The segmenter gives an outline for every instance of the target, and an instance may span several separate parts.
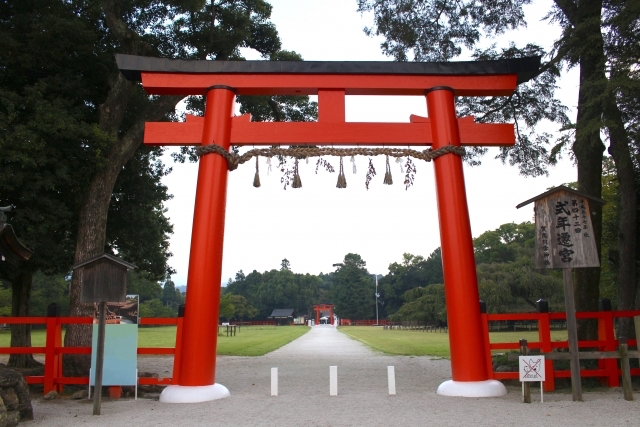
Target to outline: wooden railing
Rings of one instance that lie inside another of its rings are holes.
[[[497,350],[520,350],[519,341],[491,343],[489,337],[489,321],[537,321],[538,336],[539,342],[528,341],[528,348],[537,350],[544,353],[560,350],[568,349],[568,341],[553,341],[551,337],[551,321],[566,320],[566,313],[546,313],[499,314],[482,314],[485,342],[485,346],[487,353],[487,371],[491,379],[519,379],[519,372],[494,372],[491,354]],[[640,310],[636,311],[619,311],[579,312],[575,314],[578,319],[598,319],[598,340],[584,341],[579,341],[579,348],[596,348],[600,351],[615,351],[618,347],[618,341],[615,336],[615,319],[620,318],[640,316]],[[611,387],[619,387],[621,371],[616,359],[603,359],[598,361],[598,369],[580,369],[581,377],[599,377],[604,385]],[[543,386],[545,391],[555,391],[555,378],[571,378],[570,369],[555,369],[553,360],[545,360],[546,379]],[[628,346],[637,346],[636,339],[628,338]],[[631,375],[640,375],[640,368],[631,369]]]
[[[91,354],[91,347],[63,347],[62,342],[62,324],[93,324],[93,317],[52,317],[6,317],[0,318],[2,324],[21,324],[46,325],[46,339],[44,347],[0,347],[0,354],[44,354],[44,374],[40,376],[26,376],[26,381],[30,384],[43,384],[44,393],[54,390],[61,392],[64,385],[89,385],[89,377],[64,377],[62,370],[62,355],[67,354]],[[568,341],[553,341],[551,337],[551,321],[566,320],[566,313],[522,313],[518,314],[482,314],[482,320],[487,358],[487,372],[490,379],[518,379],[518,372],[494,372],[491,353],[501,350],[520,350],[519,341],[490,343],[489,335],[489,321],[532,321],[537,323],[539,341],[531,341],[527,344],[529,349],[547,353],[554,351],[568,349]],[[615,318],[640,316],[640,311],[630,311],[577,312],[577,319],[598,319],[598,340],[586,341],[579,341],[579,348],[596,348],[600,351],[617,351],[618,341],[615,336]],[[140,318],[139,325],[177,325],[176,347],[138,347],[137,355],[174,355],[174,369],[172,377],[158,378],[140,377],[137,383],[141,385],[169,385],[176,382],[179,376],[180,354],[175,350],[180,347],[182,325],[183,317],[176,318]],[[599,377],[605,386],[619,387],[621,371],[616,359],[603,359],[598,361],[598,369],[581,369],[581,377]],[[570,378],[570,369],[556,369],[552,360],[545,360],[546,380],[543,385],[545,391],[555,391],[555,378]],[[631,375],[640,376],[640,368],[632,368]],[[629,347],[637,346],[636,339],[628,339]],[[370,325],[372,321],[357,321]],[[386,324],[387,320],[380,320],[378,324]]]
[[[46,338],[44,347],[0,347],[0,354],[44,354],[44,374],[40,376],[26,376],[25,378],[28,384],[43,384],[45,394],[53,390],[61,392],[64,385],[89,385],[89,377],[64,377],[62,367],[62,355],[67,354],[91,354],[91,347],[63,347],[62,342],[62,325],[75,324],[93,324],[93,318],[87,317],[50,317],[0,317],[0,323],[9,325],[18,324],[46,325]],[[178,318],[140,318],[139,325],[177,325],[177,340],[181,335],[182,317]],[[176,353],[175,347],[138,347],[137,355],[170,355]],[[177,377],[177,362],[173,377],[159,378],[142,377],[138,378],[138,385],[170,385]],[[178,361],[179,355],[176,355],[174,361]]]

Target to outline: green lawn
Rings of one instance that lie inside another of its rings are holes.
[[[268,326],[254,326],[252,327],[242,327],[234,337],[226,337],[226,334],[218,335],[218,342],[217,353],[221,355],[248,356],[261,356],[290,342],[309,331],[309,326],[297,326],[293,327],[287,326],[280,327]],[[171,326],[162,327],[140,328],[138,343],[139,347],[173,347],[175,343],[176,326]],[[33,330],[32,335],[32,346],[45,346],[45,330]],[[6,330],[0,330],[0,347],[8,347],[10,343],[10,332]],[[227,330],[220,327],[220,331]]]
[[[360,341],[374,349],[388,354],[397,355],[420,356],[450,357],[449,344],[449,338],[447,333],[435,333],[411,330],[384,330],[380,327],[360,326],[339,327],[340,331],[353,338]],[[523,338],[531,342],[538,341],[538,331],[526,332],[490,332],[490,341],[494,343],[501,342],[517,342]],[[567,340],[566,331],[552,331],[552,340]]]
[[[37,330],[32,331],[32,346],[36,347],[40,347],[45,346],[45,329]],[[7,328],[6,330],[0,330],[0,347],[10,347],[10,332]]]

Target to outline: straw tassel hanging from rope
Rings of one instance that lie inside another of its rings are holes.
[[[293,181],[291,187],[294,188],[300,188],[302,187],[301,180],[299,175],[298,166],[298,159],[296,158],[294,166],[294,172]]]
[[[256,170],[254,178],[253,185],[254,187],[259,188],[261,185],[259,175],[259,164],[258,162],[259,156],[256,156]]]
[[[392,185],[393,183],[390,166],[389,161],[389,157],[387,154],[386,159],[386,171],[383,183],[387,185]]]
[[[346,178],[344,173],[343,164],[343,157],[340,157],[340,162],[339,173],[336,187],[339,188],[345,188],[347,187]]]

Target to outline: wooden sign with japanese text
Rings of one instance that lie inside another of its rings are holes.
[[[599,267],[599,261],[590,217],[589,202],[586,197],[563,190],[559,190],[535,201],[536,245],[535,260],[537,268],[549,268],[553,269],[566,268]]]

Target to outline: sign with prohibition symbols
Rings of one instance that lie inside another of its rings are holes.
[[[540,355],[532,356],[519,356],[519,378],[521,382],[540,382],[545,380],[545,366],[544,361],[545,357]]]

